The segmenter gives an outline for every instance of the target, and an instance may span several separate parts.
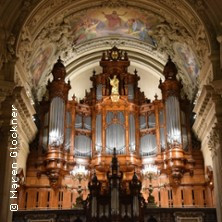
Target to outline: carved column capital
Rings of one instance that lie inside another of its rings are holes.
[[[216,123],[214,127],[212,129],[208,137],[208,146],[211,152],[212,156],[213,157],[217,155],[219,145],[222,144],[222,136],[220,135],[221,133],[222,127],[222,123]]]

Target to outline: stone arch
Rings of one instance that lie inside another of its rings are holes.
[[[138,12],[151,16],[152,15],[156,16],[159,20],[158,24],[149,32],[151,36],[156,37],[159,46],[154,50],[148,47],[147,51],[149,55],[148,58],[156,52],[158,58],[153,58],[155,61],[160,60],[163,64],[166,60],[166,54],[170,54],[172,58],[175,53],[173,49],[168,48],[170,44],[175,41],[189,41],[189,42],[198,54],[198,57],[202,57],[206,52],[197,51],[202,47],[207,46],[204,50],[211,51],[209,43],[208,35],[205,30],[202,22],[194,12],[190,10],[190,7],[188,3],[178,4],[175,0],[172,5],[172,10],[167,6],[172,4],[168,1],[160,2],[152,2],[142,1],[139,5],[135,6],[132,1],[121,1],[123,2],[110,1],[91,3],[58,2],[51,0],[46,4],[46,7],[42,1],[28,17],[25,22],[17,42],[17,53],[22,61],[21,60],[22,66],[26,67],[24,73],[29,73],[29,79],[33,78],[32,73],[33,75],[32,67],[35,67],[36,63],[33,65],[27,58],[33,58],[30,60],[40,60],[41,64],[41,58],[31,55],[30,48],[37,47],[41,44],[48,44],[47,38],[50,38],[50,42],[54,48],[61,48],[64,52],[63,59],[68,66],[79,56],[85,51],[93,47],[94,49],[105,48],[98,45],[99,40],[94,45],[89,42],[84,46],[78,45],[73,46],[68,33],[70,19],[75,19],[75,15],[80,11],[87,13],[89,6],[95,9],[100,10],[104,8],[108,8],[112,11],[116,7],[126,8],[130,11],[132,7],[136,7]],[[190,99],[192,99],[197,87],[196,82],[194,85],[188,76],[182,75],[184,70],[181,70],[181,79],[186,83],[184,88]],[[39,67],[40,71],[34,74],[39,76],[42,69],[46,69],[41,82],[45,82],[44,78],[48,78],[48,74],[51,68],[49,64],[44,63]],[[133,39],[129,40],[133,42],[130,47],[135,50],[139,50],[138,45]],[[104,38],[103,43],[107,42],[112,45],[113,40]],[[44,55],[47,54],[48,47],[39,52]],[[128,47],[127,43],[127,39],[121,42]],[[29,91],[33,91],[36,86],[31,86]],[[198,28],[199,36],[195,36],[197,27]],[[185,15],[186,13],[188,19],[184,19],[181,15]],[[47,56],[42,58],[45,62],[49,57]],[[56,55],[51,59],[54,63]],[[185,87],[192,84],[193,88]],[[180,31],[179,35],[175,34]],[[165,14],[164,18],[161,14]],[[175,35],[175,39],[171,37]],[[38,54],[38,50],[34,53]],[[29,85],[33,85],[31,81]],[[120,42],[117,37],[117,42]],[[78,12],[76,10],[78,7]]]
[[[202,86],[206,84],[211,84],[212,81],[220,79],[221,69],[219,49],[219,42],[222,38],[215,39],[219,35],[221,30],[220,21],[222,21],[211,13],[217,9],[217,4],[215,0],[211,10],[207,10],[210,4],[201,0],[196,4],[189,0],[179,2],[168,0],[154,1],[142,0],[139,4],[135,5],[135,1],[131,0],[115,1],[97,1],[93,3],[82,1],[61,1],[55,0],[43,1],[35,0],[33,1],[27,0],[23,1],[18,1],[4,2],[0,11],[2,15],[2,20],[0,24],[0,43],[1,47],[0,54],[1,61],[0,66],[0,71],[3,87],[1,93],[1,103],[12,95],[15,84],[24,87],[27,95],[26,104],[29,111],[31,106],[30,116],[34,114],[32,92],[33,88],[32,83],[33,77],[31,73],[27,74],[31,68],[28,64],[26,68],[23,67],[22,58],[24,63],[25,55],[29,58],[33,56],[32,52],[34,47],[41,45],[42,41],[38,42],[38,37],[45,24],[43,21],[52,21],[54,16],[66,11],[73,7],[80,11],[90,7],[109,7],[113,8],[120,7],[135,7],[142,8],[146,14],[151,9],[158,14],[163,14],[167,15],[166,22],[164,21],[158,26],[156,31],[161,30],[169,34],[172,31],[185,27],[182,31],[181,35],[188,38],[193,46],[192,41],[202,44],[206,42],[207,50],[201,55],[208,66],[203,68],[200,74],[201,78],[198,87],[202,92]],[[32,20],[38,31],[31,35],[27,29],[28,22]],[[66,65],[72,67],[72,63],[76,56],[75,52],[72,57],[64,58]],[[164,50],[170,55],[163,43],[159,50],[159,56]],[[197,133],[202,130],[197,120],[195,126]],[[55,47],[60,47],[59,43],[54,39]],[[138,45],[133,45],[135,51],[138,51]],[[20,51],[22,45],[27,48]],[[206,70],[212,66],[212,72]],[[75,47],[74,49],[78,52],[79,48]],[[185,18],[189,17],[188,20],[181,18],[184,16]],[[153,35],[159,37],[154,31]],[[30,119],[28,124],[33,124]],[[2,218],[7,221],[7,216]],[[164,42],[169,40],[160,39]],[[173,19],[175,14],[177,20]],[[46,10],[44,14],[41,10]],[[209,53],[211,57],[207,58]],[[161,61],[164,63],[164,57]],[[159,67],[162,66],[160,61]],[[87,50],[81,54],[82,56]],[[132,56],[136,57],[136,53]],[[216,87],[220,87],[215,83]],[[170,41],[175,41],[175,38]],[[177,39],[180,37],[176,35]],[[151,57],[145,57],[146,59]],[[136,61],[141,61],[141,59]]]

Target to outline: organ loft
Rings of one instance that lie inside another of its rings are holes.
[[[76,220],[89,221],[164,221],[158,213],[157,209],[176,208],[206,208],[214,206],[214,191],[212,169],[207,169],[208,174],[206,178],[200,145],[191,131],[192,122],[190,118],[192,108],[185,96],[181,97],[182,84],[177,78],[177,67],[169,58],[163,70],[164,79],[160,80],[159,84],[162,94],[162,99],[155,96],[153,100],[146,98],[138,86],[140,79],[136,72],[129,74],[128,69],[130,63],[127,52],[114,47],[102,54],[100,64],[103,72],[98,74],[94,71],[90,78],[92,85],[90,91],[85,93],[85,98],[79,101],[73,95],[72,100],[68,100],[68,94],[71,87],[69,81],[65,82],[66,72],[65,66],[59,58],[52,70],[53,79],[47,83],[47,96],[43,98],[39,106],[39,132],[35,142],[31,144],[29,158],[28,156],[26,179],[23,178],[23,172],[19,173],[20,182],[18,204],[20,210],[65,209],[73,210]],[[194,219],[200,217],[200,211],[191,215]]]

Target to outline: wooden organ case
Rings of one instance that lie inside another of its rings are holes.
[[[53,80],[47,84],[48,99],[42,99],[40,113],[41,125],[38,138],[38,143],[33,143],[30,148],[30,153],[27,163],[27,171],[25,181],[19,188],[19,196],[18,203],[20,209],[56,209],[75,208],[80,192],[85,200],[89,192],[87,184],[95,173],[101,186],[101,192],[106,192],[108,184],[107,172],[109,171],[114,149],[115,147],[119,165],[119,169],[122,173],[122,187],[130,192],[130,185],[135,171],[142,183],[141,191],[146,202],[149,194],[150,186],[152,186],[154,201],[157,207],[187,207],[194,206],[199,207],[214,206],[212,179],[206,179],[201,151],[199,145],[191,135],[189,102],[185,99],[181,99],[180,94],[182,86],[176,77],[177,71],[175,64],[169,59],[163,71],[165,80],[160,82],[159,87],[162,92],[162,99],[155,98],[152,102],[146,98],[138,86],[139,77],[136,70],[132,75],[127,70],[130,64],[127,53],[115,47],[103,53],[100,64],[104,71],[100,74],[93,73],[91,77],[92,87],[86,94],[85,98],[78,102],[74,95],[72,100],[68,101],[68,92],[70,88],[70,82],[65,82],[66,70],[60,58],[52,69]],[[154,166],[158,171],[157,175],[150,174],[149,167]],[[111,81],[115,79],[117,85],[111,85]]]

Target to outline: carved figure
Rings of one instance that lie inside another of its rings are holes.
[[[116,76],[115,74],[113,79],[108,78],[110,79],[110,85],[112,86],[111,95],[119,95],[118,86],[119,88],[119,81],[116,77]]]

